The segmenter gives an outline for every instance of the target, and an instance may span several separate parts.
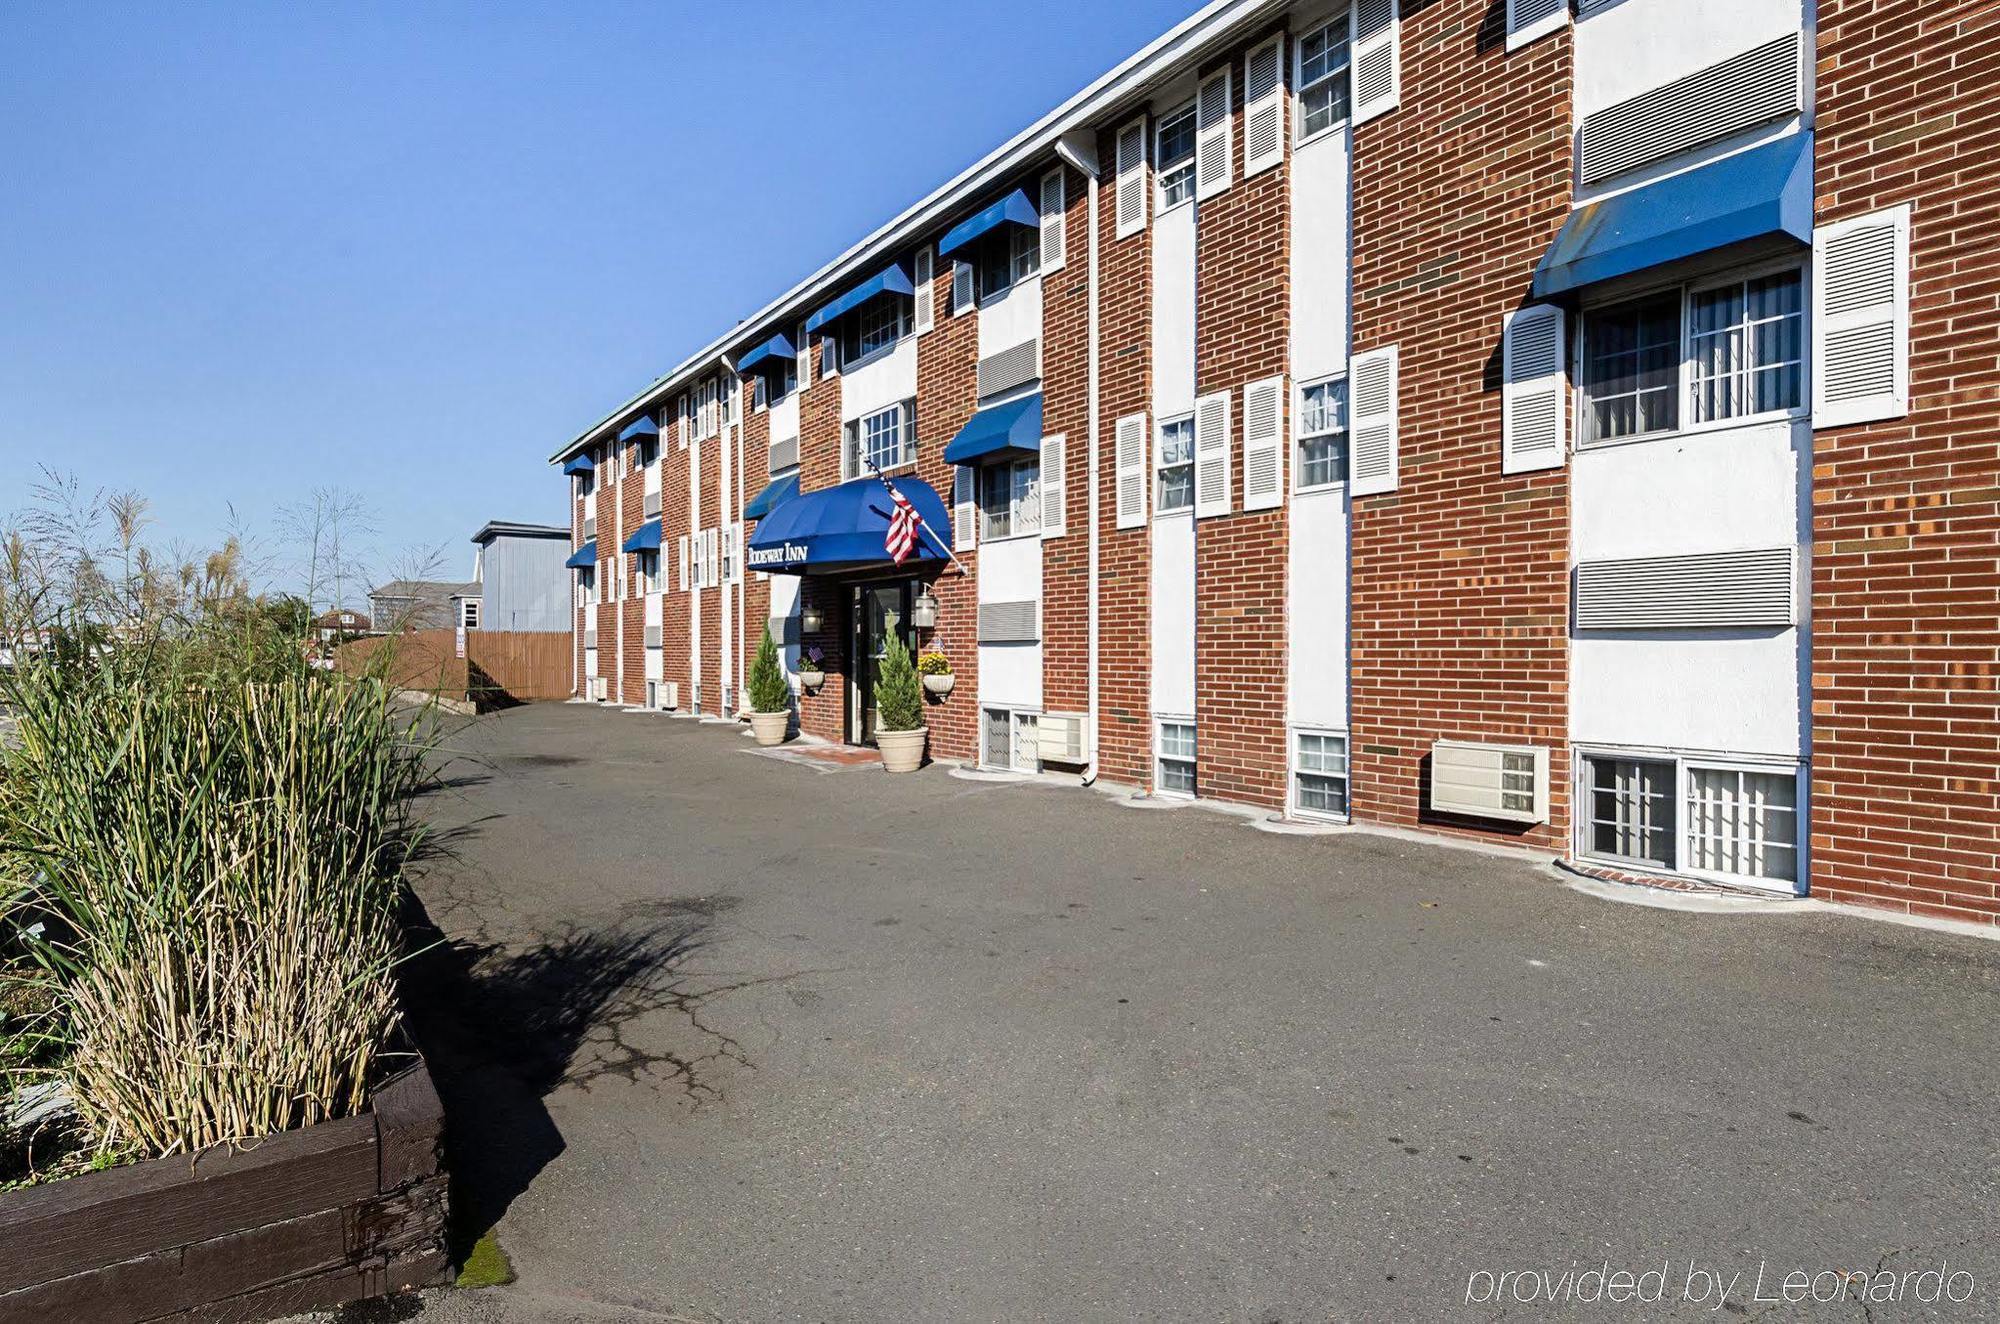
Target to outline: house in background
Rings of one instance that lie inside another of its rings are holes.
[[[370,634],[372,627],[369,617],[348,608],[335,608],[322,613],[311,622],[314,636],[323,643],[336,644],[347,639]]]
[[[571,552],[569,527],[493,520],[472,536],[476,547],[474,574],[476,594],[466,627],[518,632],[569,632],[571,606],[570,571],[564,566]]]
[[[395,580],[370,591],[370,612],[376,633],[393,633],[412,630],[453,629],[463,624],[468,628],[480,627],[481,582]]]

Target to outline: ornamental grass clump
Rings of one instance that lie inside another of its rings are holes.
[[[427,777],[424,741],[380,681],[312,670],[296,650],[238,649],[210,637],[204,650],[166,643],[111,645],[32,662],[4,683],[18,727],[13,743],[0,749],[0,933],[14,935],[55,999],[51,1020],[67,1045],[66,1076],[78,1115],[100,1153],[145,1156],[192,1152],[353,1114],[363,1108],[393,1022],[401,868],[421,837],[408,802]]]

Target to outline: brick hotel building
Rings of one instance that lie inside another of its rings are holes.
[[[732,328],[554,454],[573,492],[577,695],[602,702],[734,717],[767,622],[793,671],[817,648],[824,683],[795,687],[801,730],[833,742],[872,739],[874,662],[890,630],[950,656],[957,687],[928,706],[932,757],[1263,807],[1299,819],[1400,828],[1557,854],[1587,870],[1705,880],[1993,923],[2000,909],[2000,263],[2000,6],[1968,0],[1216,0],[779,298]],[[877,467],[929,517],[918,557],[896,567],[882,550],[888,504]]]

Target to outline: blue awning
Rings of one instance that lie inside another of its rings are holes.
[[[1811,134],[1795,134],[1575,210],[1535,273],[1532,292],[1539,299],[1747,241],[1787,237],[1810,246],[1813,220],[1813,147]]]
[[[894,294],[913,297],[914,291],[907,275],[899,265],[892,265],[868,280],[817,311],[807,321],[805,329],[808,333],[816,332],[842,315],[881,295]]]
[[[1011,450],[1038,454],[1042,438],[1043,416],[1043,396],[1038,392],[1022,398],[979,410],[946,447],[943,456],[946,462],[956,464],[972,463],[999,452]]]
[[[799,477],[795,471],[769,482],[746,506],[743,513],[744,520],[761,520],[779,505],[798,495]]]
[[[746,561],[750,569],[811,574],[891,565],[885,542],[893,502],[882,481],[868,477],[798,495],[774,508],[759,523],[748,542]],[[912,560],[943,560],[950,553],[950,526],[944,503],[930,485],[912,476],[893,480],[929,527],[921,531]]]
[[[562,472],[564,476],[569,476],[594,470],[594,462],[587,453],[579,453],[571,458],[564,466]]]
[[[647,439],[657,440],[659,436],[659,427],[651,416],[642,416],[625,427],[619,434],[618,442],[622,444]]]
[[[1017,190],[1006,197],[982,210],[947,232],[940,242],[938,250],[940,257],[949,257],[1000,226],[1009,224],[1033,228],[1040,227],[1039,211],[1024,190]]]
[[[662,521],[658,517],[642,524],[627,538],[622,547],[623,553],[632,553],[649,550],[658,550],[661,544],[662,532]]]
[[[781,366],[771,360],[796,360],[797,353],[787,336],[779,334],[745,353],[737,362],[737,370],[739,374],[755,371],[766,371]]]
[[[594,567],[598,559],[596,542],[593,540],[586,543],[565,561],[566,568],[578,569]]]

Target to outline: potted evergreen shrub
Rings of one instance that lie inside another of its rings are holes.
[[[756,743],[766,747],[779,745],[785,740],[790,722],[791,690],[778,656],[777,647],[767,625],[763,633],[748,679],[748,689],[751,707],[750,721]]]
[[[909,650],[893,632],[888,640],[875,688],[875,702],[879,717],[875,734],[884,769],[890,772],[913,772],[922,764],[928,732],[923,723],[921,689],[918,675]]]
[[[917,666],[924,689],[933,695],[941,697],[949,695],[955,686],[955,680],[949,659],[941,650],[933,648],[925,651],[919,656]]]
[[[806,647],[802,656],[798,673],[801,684],[806,688],[816,690],[825,682],[825,673],[823,667],[824,652],[818,645]]]

